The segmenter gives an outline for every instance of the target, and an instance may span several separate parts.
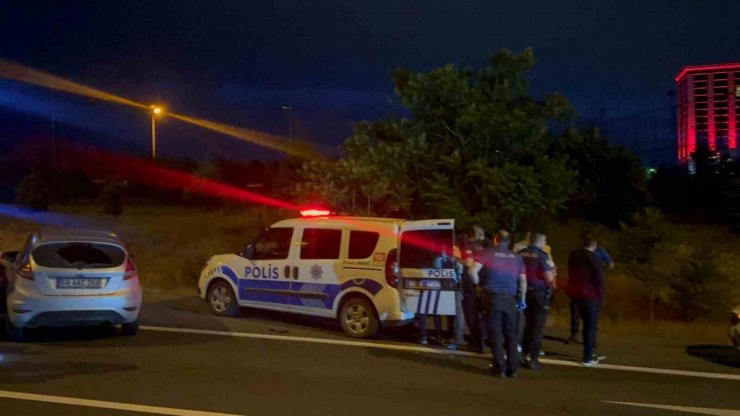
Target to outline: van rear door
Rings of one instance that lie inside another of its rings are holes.
[[[457,288],[457,281],[455,271],[455,261],[453,256],[454,236],[454,219],[438,219],[436,220],[410,221],[401,224],[399,235],[398,267],[399,275],[399,291],[402,311],[421,314],[444,315],[455,315],[455,292]]]

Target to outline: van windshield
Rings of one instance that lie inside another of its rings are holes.
[[[438,259],[453,255],[453,231],[449,229],[442,230],[412,230],[402,233],[401,238],[399,261],[399,268],[429,269],[440,268],[444,266]]]
[[[35,263],[43,267],[69,269],[86,269],[109,268],[121,266],[125,259],[125,253],[123,249],[115,245],[105,244],[73,242],[66,242],[62,243],[53,243],[42,245],[34,249],[32,253],[32,257]]]

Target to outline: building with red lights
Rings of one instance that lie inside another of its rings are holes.
[[[703,145],[714,151],[729,153],[732,157],[737,157],[737,144],[740,125],[740,63],[730,63],[713,65],[685,66],[674,78],[677,84],[677,154],[679,162],[688,162],[698,146]]]

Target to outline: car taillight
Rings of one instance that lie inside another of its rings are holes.
[[[388,252],[386,259],[385,270],[385,275],[387,283],[392,287],[396,288],[398,282],[396,270],[397,262],[397,249],[393,249]]]
[[[126,265],[126,269],[125,271],[123,280],[127,280],[134,279],[138,278],[138,275],[136,266],[134,262],[131,257],[128,257]]]
[[[18,276],[24,279],[29,280],[34,280],[34,278],[30,262],[29,260],[22,265],[18,268],[17,272]]]

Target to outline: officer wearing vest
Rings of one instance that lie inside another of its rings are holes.
[[[483,285],[486,294],[489,298],[487,315],[489,335],[492,339],[493,364],[490,366],[491,374],[496,377],[514,377],[519,363],[516,334],[516,319],[517,309],[526,309],[526,303],[524,299],[527,283],[522,256],[509,250],[510,234],[502,230],[496,234],[495,246],[484,251],[481,260],[485,273],[485,279]],[[506,355],[504,351],[504,343],[507,347]],[[517,297],[518,290],[522,295]]]
[[[523,358],[529,356],[529,360],[524,361],[524,367],[535,370],[540,369],[542,365],[539,360],[545,323],[547,317],[549,293],[552,289],[554,278],[553,272],[554,266],[550,260],[548,255],[544,250],[546,243],[546,237],[544,233],[532,233],[529,246],[519,252],[523,259],[526,271],[527,285],[526,298],[527,308],[524,312],[526,323],[522,346]]]

